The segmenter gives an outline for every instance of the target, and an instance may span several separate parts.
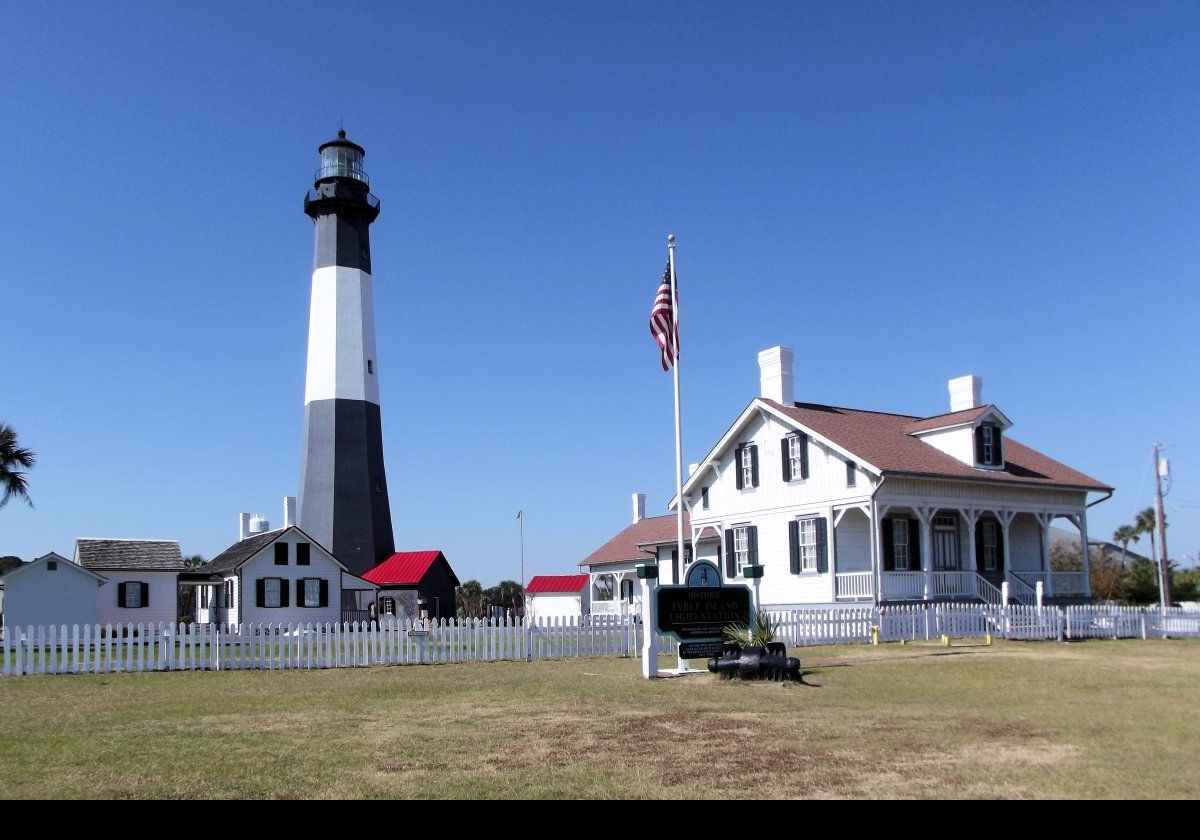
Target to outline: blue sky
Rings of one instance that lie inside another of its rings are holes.
[[[796,348],[798,399],[918,414],[946,410],[946,379],[972,371],[1015,424],[1012,436],[1119,488],[1091,513],[1092,532],[1103,536],[1151,502],[1151,444],[1166,443],[1177,475],[1169,503],[1171,553],[1193,556],[1200,547],[1195,327],[1200,256],[1200,7],[1195,4],[496,3],[62,6],[8,5],[0,114],[5,133],[0,414],[40,456],[29,482],[36,506],[0,509],[0,554],[69,553],[77,536],[179,538],[186,552],[212,556],[234,540],[240,510],[280,519],[280,499],[298,486],[312,229],[300,206],[316,162],[315,147],[344,126],[367,150],[366,167],[384,208],[372,234],[385,447],[398,546],[443,548],[461,575],[489,582],[518,575],[517,508],[525,509],[529,572],[567,571],[628,521],[630,492],[648,492],[652,512],[662,511],[673,489],[672,394],[645,323],[671,230],[680,237],[685,461],[699,459],[757,390],[756,351],[781,342]]]

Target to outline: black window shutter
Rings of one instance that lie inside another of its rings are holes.
[[[817,561],[817,571],[823,574],[828,572],[828,542],[827,521],[824,517],[816,519]]]
[[[993,427],[993,465],[1003,466],[1004,460],[1001,445],[1001,440],[1002,432],[999,426]]]
[[[805,480],[809,478],[809,459],[808,455],[809,445],[808,447],[809,440],[807,434],[800,434],[801,465],[801,474],[800,478]]]
[[[752,481],[751,486],[755,487],[759,486],[759,471],[757,449],[757,445],[751,445],[749,446],[751,453],[751,477]]]
[[[984,459],[984,450],[983,429],[982,425],[975,430],[976,456],[977,463],[982,464],[986,463]]]
[[[677,550],[672,550],[671,553],[672,575],[673,575],[672,579],[677,585],[680,581],[679,573],[680,571],[680,561]]]
[[[735,471],[736,489],[740,490],[744,488],[744,484],[742,468],[742,452],[745,446],[740,446],[735,449],[735,456],[734,461]]]
[[[280,607],[285,608],[290,606],[289,600],[289,593],[290,589],[287,585],[287,581],[283,580],[280,580],[279,593],[280,591]]]
[[[144,608],[149,606],[149,583],[144,582],[140,583],[141,593],[140,606]]]
[[[310,544],[306,543],[296,543],[296,559],[297,565],[310,565]]]
[[[322,607],[328,607],[328,579],[320,579],[319,606]]]
[[[923,570],[921,559],[921,533],[919,521],[916,519],[909,519],[909,546],[910,570],[915,571]]]
[[[893,537],[893,519],[886,518],[882,520],[881,529],[882,555],[883,570],[892,572],[895,568],[895,555]]]
[[[735,578],[737,573],[736,566],[736,556],[734,548],[734,532],[732,528],[725,531],[725,558],[726,576],[729,580]]]
[[[758,565],[758,559],[757,526],[747,526],[748,538],[748,560],[750,565]]]
[[[792,480],[791,470],[790,447],[790,437],[784,437],[781,442],[782,458],[782,475],[784,483]]]
[[[126,595],[126,588],[127,584],[124,582],[120,582],[117,589],[118,597],[117,601],[119,607],[124,608],[127,602]]]
[[[1005,551],[1003,532],[1000,526],[999,522],[996,523],[996,550],[997,570],[1001,572],[1004,568],[1004,549]]]
[[[799,521],[793,520],[788,523],[789,532],[790,568],[791,574],[800,574],[801,570],[799,542]]]
[[[274,556],[275,565],[287,565],[288,561],[288,544],[284,542],[277,542],[274,547]]]
[[[261,608],[265,606],[265,579],[261,578],[256,580],[256,606]]]
[[[978,519],[975,526],[975,543],[976,551],[977,571],[981,572],[985,571],[984,545],[983,533],[985,525],[984,521]]]
[[[304,579],[298,579],[295,581],[296,585],[296,607],[302,607],[306,606],[304,598]]]

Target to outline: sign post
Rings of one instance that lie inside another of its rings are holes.
[[[739,584],[727,585],[722,583],[719,569],[710,561],[701,560],[693,562],[687,569],[683,585],[659,586],[654,593],[656,620],[654,627],[658,634],[671,636],[679,640],[679,657],[681,661],[693,658],[709,659],[720,655],[725,627],[732,625],[748,625],[752,619],[753,603],[749,587]]]
[[[644,678],[651,679],[658,676],[657,629],[657,588],[658,569],[657,565],[643,565],[637,567],[637,576],[644,581],[644,595],[642,603],[642,624],[643,632],[642,655],[642,669]]]

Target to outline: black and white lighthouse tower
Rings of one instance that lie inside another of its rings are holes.
[[[304,447],[299,496],[298,525],[329,550],[355,574],[362,574],[395,551],[383,455],[374,318],[369,230],[380,211],[378,199],[369,192],[369,180],[363,168],[364,149],[347,139],[344,130],[336,138],[319,146],[320,162],[313,189],[307,194],[303,208],[316,225],[306,377]]]

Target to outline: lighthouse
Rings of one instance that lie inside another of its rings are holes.
[[[348,140],[343,129],[336,138],[319,146],[320,164],[304,203],[304,211],[314,222],[314,249],[305,392],[304,446],[299,495],[298,525],[359,576],[395,551],[384,463],[373,306],[373,288],[369,231],[380,211],[379,200],[370,193],[369,180],[363,168],[364,148]]]

